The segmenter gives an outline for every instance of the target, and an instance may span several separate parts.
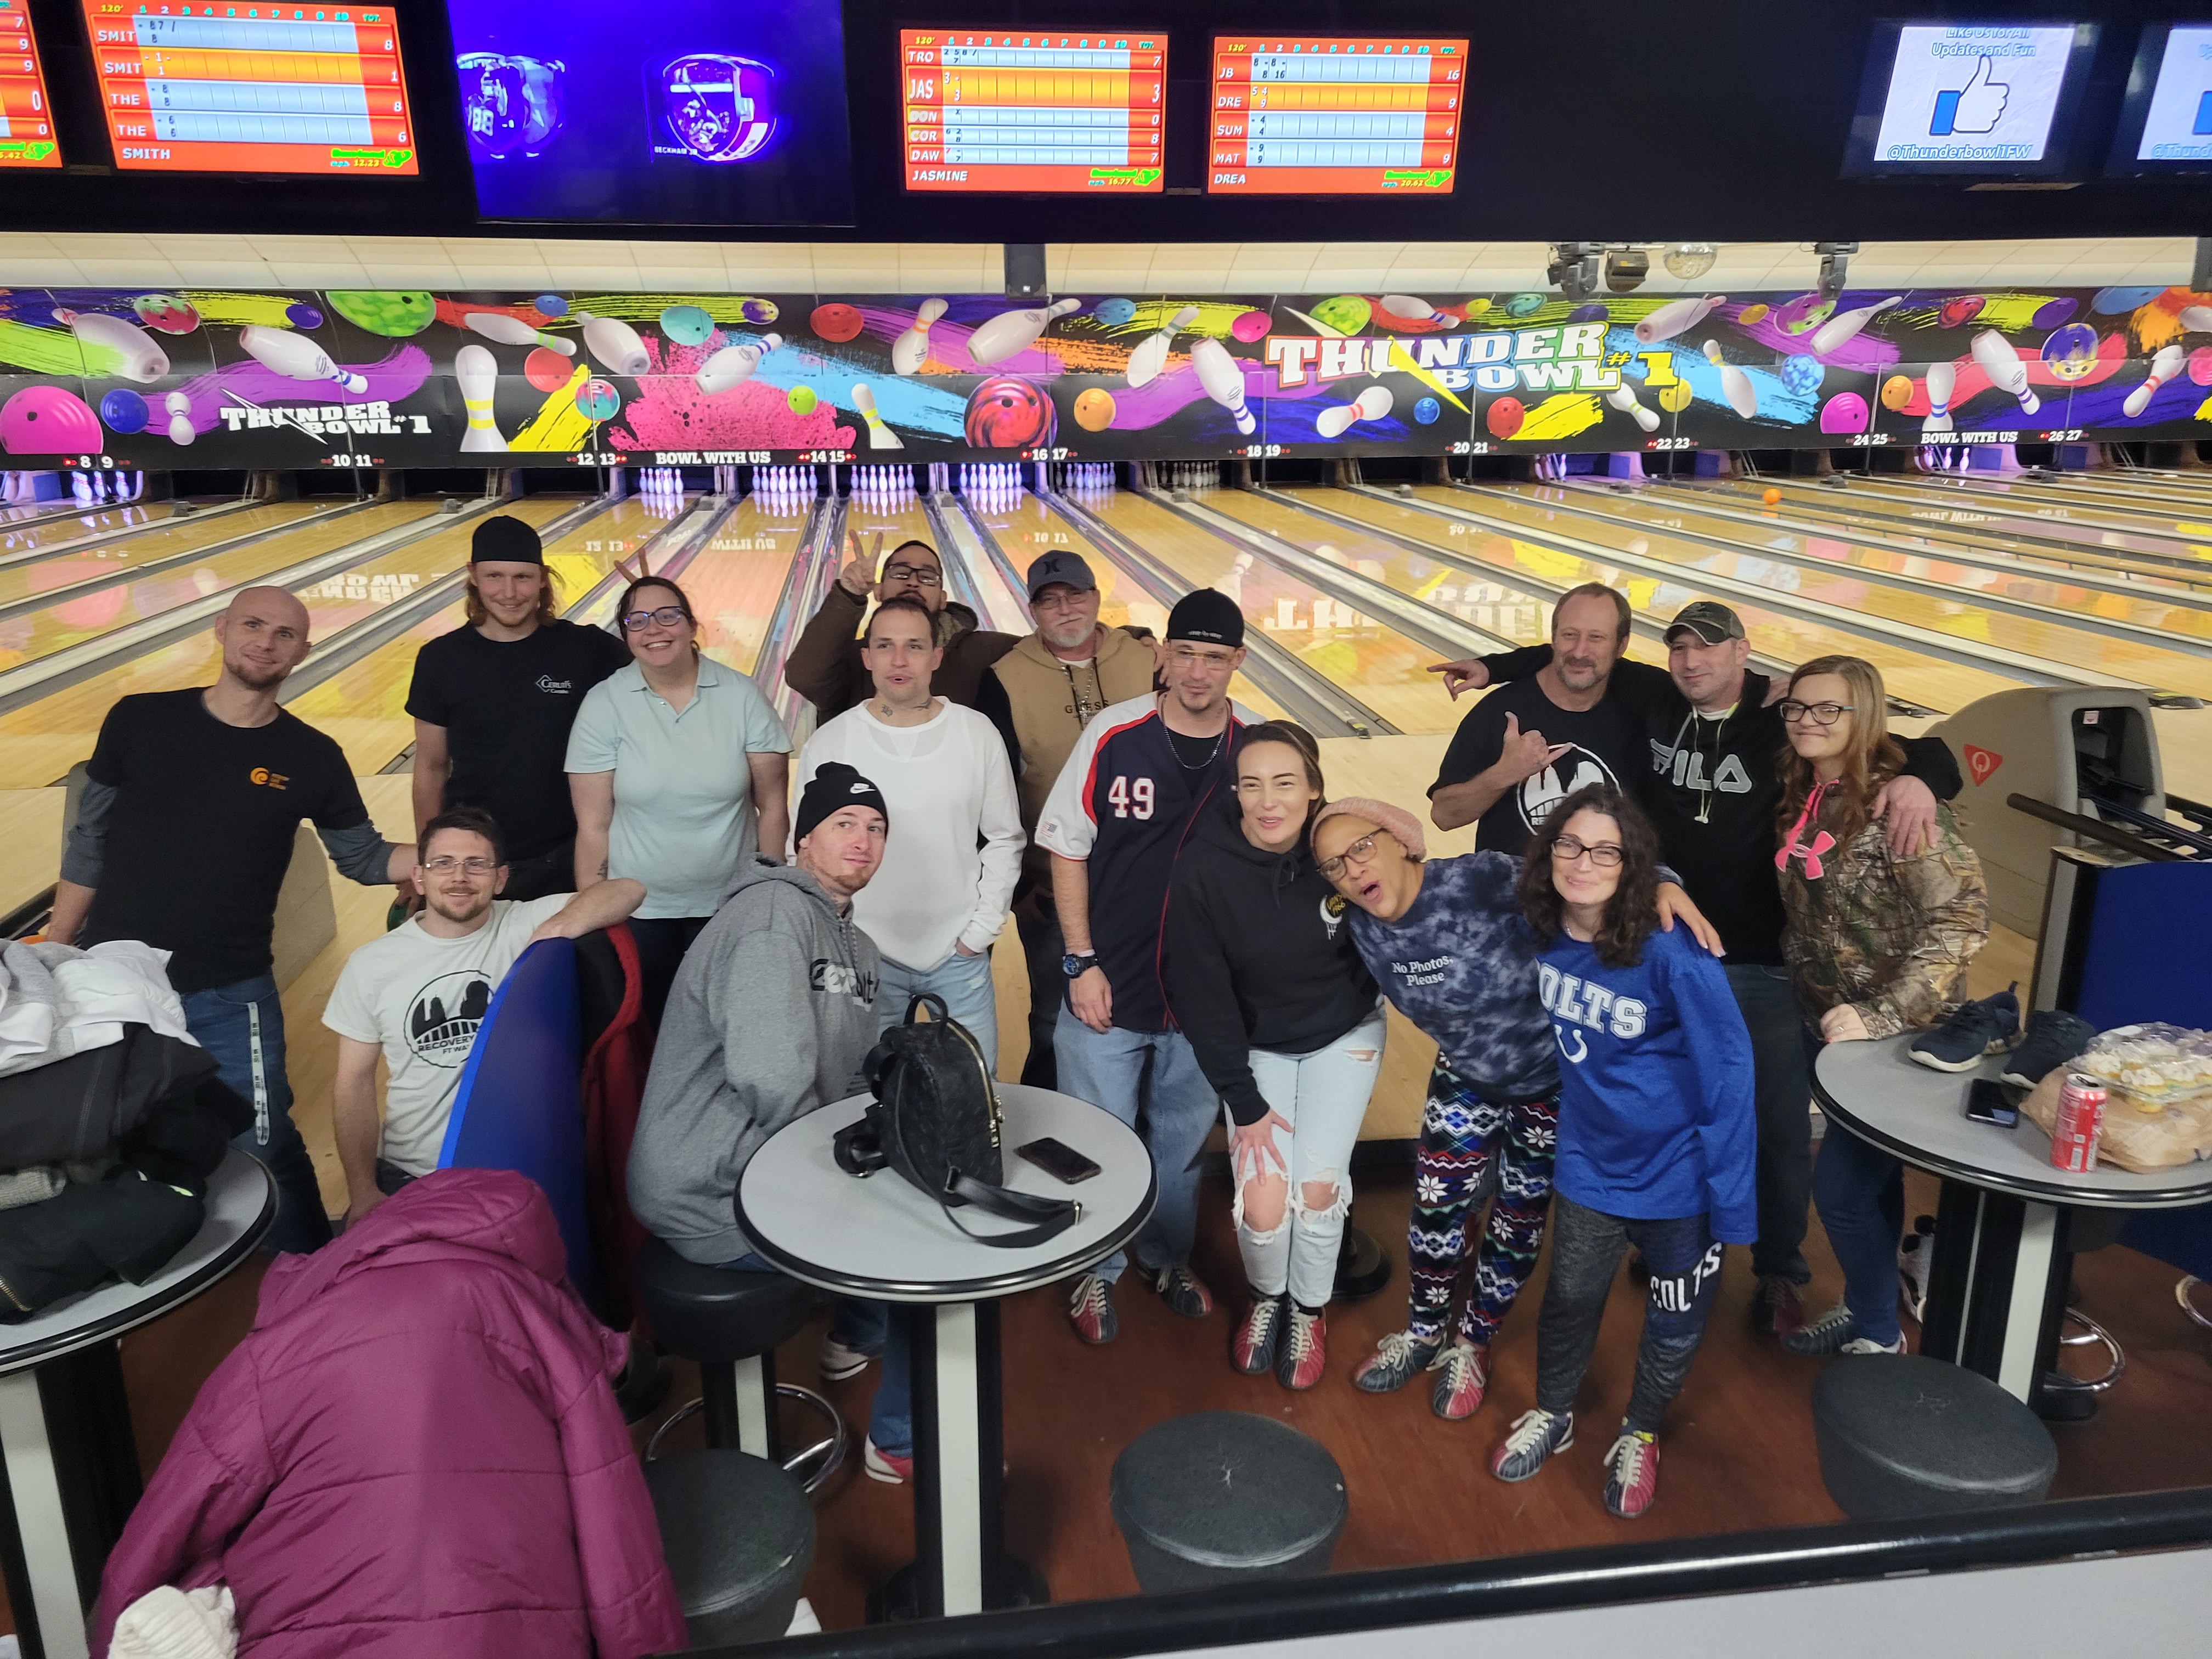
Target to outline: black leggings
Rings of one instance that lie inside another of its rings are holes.
[[[652,1029],[657,1031],[676,974],[686,953],[711,917],[679,917],[676,918],[630,919],[629,924],[639,956],[644,1013]]]
[[[1712,1239],[1706,1215],[1656,1220],[1620,1218],[1590,1209],[1555,1191],[1551,1217],[1552,1248],[1549,1279],[1539,1320],[1537,1404],[1548,1413],[1569,1412],[1587,1370],[1615,1272],[1631,1243],[1641,1251],[1652,1274],[1626,1423],[1632,1430],[1656,1433],[1668,1407],[1681,1389],[1698,1346],[1719,1279],[1723,1247]]]

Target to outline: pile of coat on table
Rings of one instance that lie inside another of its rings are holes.
[[[21,1319],[61,1299],[118,1279],[141,1284],[157,1273],[202,1226],[208,1182],[222,1162],[231,1138],[252,1126],[252,1108],[216,1077],[216,1062],[191,1040],[164,969],[168,954],[133,941],[112,941],[84,951],[61,945],[10,942],[0,947],[0,1322]]]

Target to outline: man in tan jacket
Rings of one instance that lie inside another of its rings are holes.
[[[975,628],[973,614],[959,605],[948,616],[948,591],[942,562],[935,550],[918,540],[902,543],[884,560],[879,533],[872,551],[865,553],[857,531],[850,536],[850,558],[787,654],[783,674],[789,687],[815,706],[818,723],[825,723],[865,700],[872,686],[857,635],[872,597],[878,602],[899,596],[917,599],[936,617],[944,659],[932,678],[933,692],[955,703],[976,708],[979,678],[1016,642],[1013,635]]]
[[[1054,1030],[1066,991],[1061,933],[1054,908],[1048,855],[1034,842],[1042,806],[1087,722],[1103,708],[1146,694],[1154,684],[1155,656],[1149,641],[1099,624],[1100,593],[1090,566],[1073,550],[1054,550],[1032,562],[1025,582],[1036,628],[983,672],[975,705],[996,721],[1018,758],[1017,780],[1022,827],[1030,839],[1013,908],[1030,978],[1030,1050],[1021,1081],[1045,1088],[1054,1085]]]

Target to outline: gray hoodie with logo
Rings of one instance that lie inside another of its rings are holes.
[[[775,1132],[819,1107],[861,1091],[859,1067],[876,1040],[879,951],[809,874],[792,867],[759,862],[747,871],[690,950],[674,980],[659,1035],[629,1160],[628,1188],[632,1209],[644,1226],[690,1261],[714,1266],[741,1257],[753,1248],[736,1224],[733,1202],[738,1180],[753,1152]]]

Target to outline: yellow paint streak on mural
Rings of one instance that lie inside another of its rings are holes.
[[[88,370],[95,374],[111,373],[120,364],[120,353],[96,347],[89,353],[81,352],[77,338],[66,330],[42,329],[11,321],[0,320],[0,362],[37,374],[74,376],[88,372],[88,356],[100,365]]]
[[[1176,314],[1187,306],[1196,307],[1199,315],[1179,331],[1221,337],[1228,336],[1237,317],[1257,307],[1240,302],[1194,299],[1137,301],[1132,319],[1114,331],[1116,335],[1133,341],[1165,328]]]
[[[2194,418],[2202,421],[2212,422],[2212,398],[2209,398],[2194,410]]]
[[[198,311],[203,324],[290,327],[287,319],[291,306],[300,302],[292,296],[249,294],[228,291],[204,291],[186,289],[179,295]]]
[[[663,311],[673,306],[694,306],[704,311],[718,325],[751,328],[775,321],[779,309],[773,301],[741,295],[624,294],[570,295],[571,310],[568,317],[556,321],[573,324],[576,313],[584,312],[627,321],[657,320]]]
[[[2141,307],[2130,315],[2130,329],[2143,352],[2154,352],[2164,344],[2180,339],[2183,331],[2177,315],[2154,302]]]
[[[1393,368],[1412,375],[1463,412],[1468,412],[1468,406],[1449,390],[1436,374],[1418,365],[1403,343],[1394,339],[1390,345],[1389,362]]]
[[[2052,295],[2027,294],[1997,294],[1986,295],[1982,309],[1972,320],[1972,328],[1977,331],[1985,327],[2009,332],[2030,327],[2036,312],[2051,302]]]
[[[578,364],[567,385],[547,395],[539,410],[510,441],[510,449],[542,452],[574,450],[586,447],[591,433],[591,422],[576,405],[576,391],[592,374],[588,365]]]
[[[1527,411],[1522,426],[1514,434],[1516,441],[1562,440],[1575,435],[1599,423],[1603,415],[1598,397],[1585,393],[1560,393],[1553,395]]]

